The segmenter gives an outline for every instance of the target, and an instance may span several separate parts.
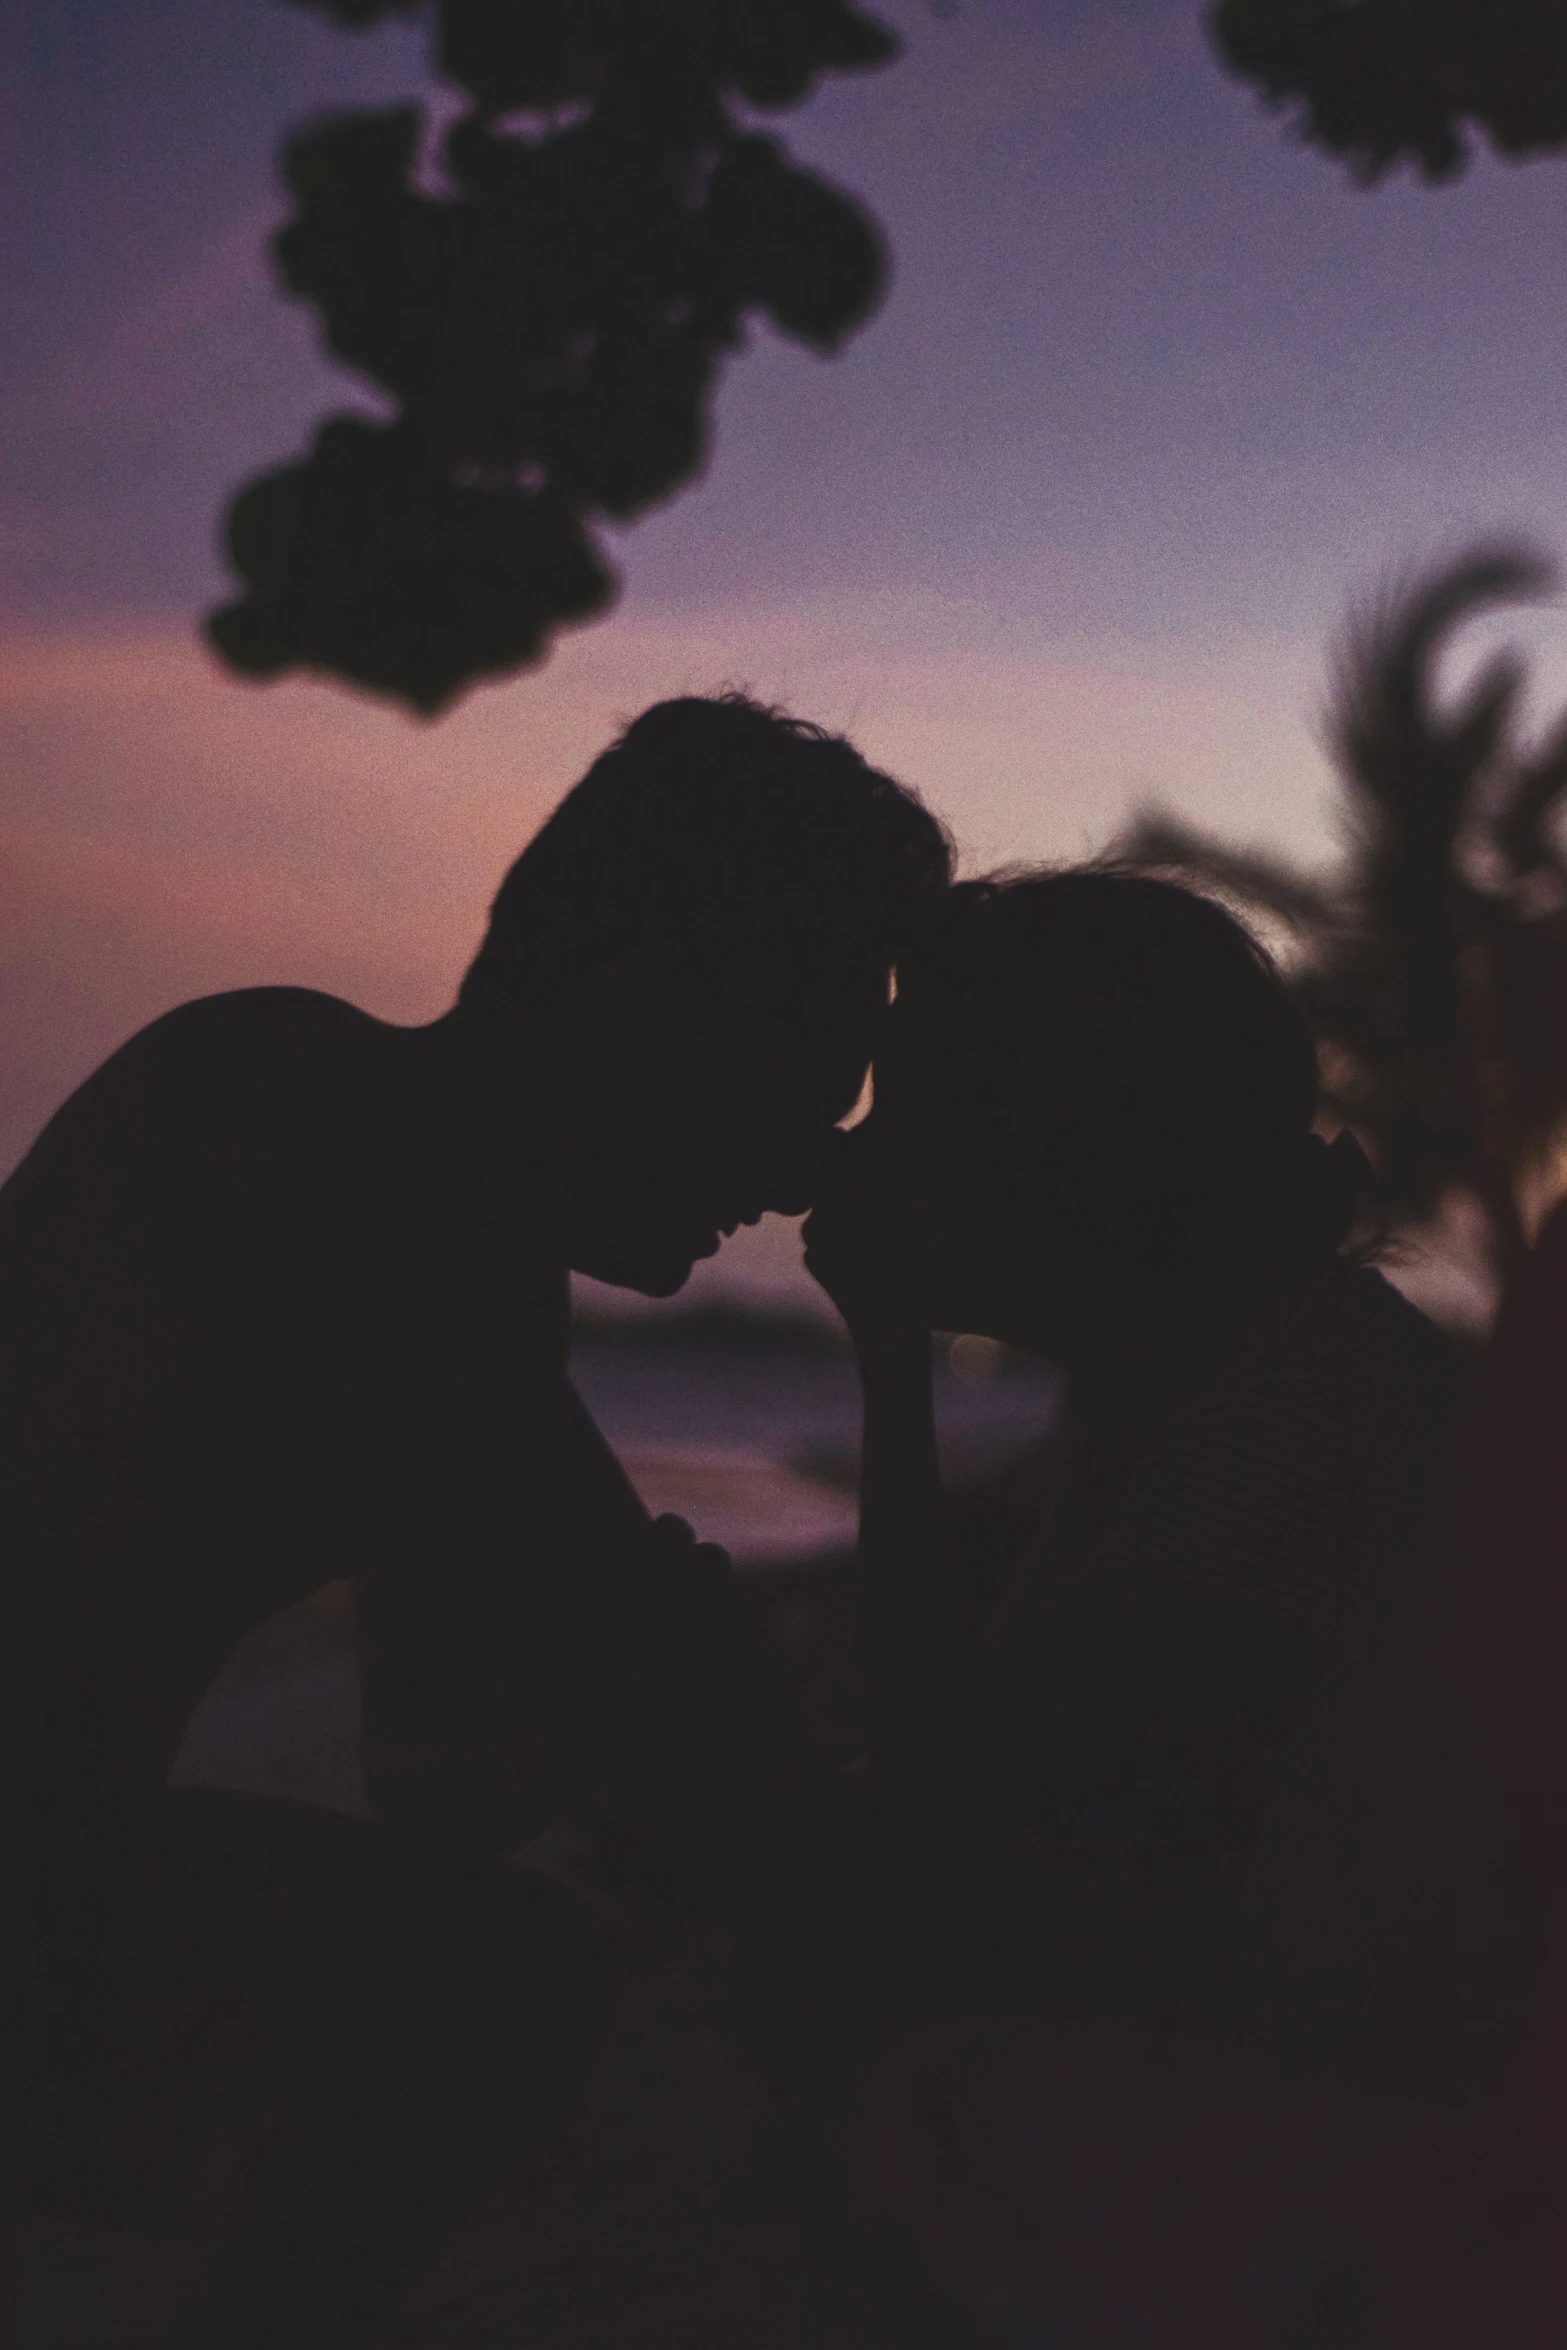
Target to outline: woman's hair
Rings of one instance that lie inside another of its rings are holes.
[[[788,1010],[803,991],[864,983],[890,966],[950,883],[951,847],[939,823],[906,788],[871,767],[847,741],[733,694],[665,701],[642,714],[566,797],[509,871],[494,901],[487,936],[461,987],[463,1003],[504,1009],[541,985],[561,985],[633,955],[722,990],[738,1010]]]
[[[1219,904],[1166,880],[1103,865],[1060,872],[1009,875],[957,886],[897,977],[905,1050],[917,1054],[952,1114],[952,1145],[1028,1171],[1028,1181],[1082,1226],[1106,1231],[1169,1219],[1172,1249],[1236,1234],[1241,1223],[1287,1224],[1305,1241],[1336,1248],[1352,1224],[1361,1163],[1355,1150],[1333,1151],[1312,1133],[1319,1082],[1312,1036],[1267,950]]]

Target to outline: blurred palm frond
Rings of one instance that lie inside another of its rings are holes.
[[[1337,874],[1317,878],[1264,854],[1242,852],[1152,811],[1114,845],[1117,858],[1175,872],[1291,934],[1291,979],[1321,1046],[1326,1107],[1360,1132],[1378,1166],[1378,1211],[1392,1222],[1424,1222],[1457,1192],[1478,1201],[1486,1218],[1494,1269],[1505,1280],[1527,1245],[1526,1201],[1567,1121],[1567,859],[1556,826],[1567,799],[1567,719],[1532,751],[1519,738],[1524,668],[1510,653],[1491,657],[1456,697],[1440,694],[1437,673],[1459,629],[1492,609],[1546,596],[1556,587],[1555,567],[1528,546],[1483,545],[1386,593],[1353,617],[1336,658],[1325,734],[1344,790],[1346,856]]]

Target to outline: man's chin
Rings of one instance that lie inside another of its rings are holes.
[[[675,1295],[687,1282],[697,1262],[716,1256],[722,1243],[717,1229],[706,1236],[685,1234],[677,1241],[662,1243],[656,1239],[619,1245],[612,1242],[575,1259],[573,1269],[601,1282],[628,1289],[654,1300]]]
[[[620,1278],[619,1285],[626,1287],[650,1299],[662,1299],[675,1295],[684,1286],[692,1271],[694,1260],[675,1268],[656,1270],[650,1269],[628,1272]]]
[[[625,1261],[608,1258],[594,1262],[580,1263],[573,1269],[607,1285],[624,1288],[653,1300],[672,1297],[685,1285],[694,1268],[695,1257],[686,1256],[664,1260]]]

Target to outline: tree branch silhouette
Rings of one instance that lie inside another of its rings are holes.
[[[1220,56],[1235,73],[1257,84],[1270,106],[1295,111],[1304,138],[1347,160],[1356,177],[1368,184],[1406,161],[1431,182],[1455,177],[1469,160],[1475,130],[1487,135],[1500,154],[1520,158],[1567,145],[1567,13],[1545,0],[1215,0],[1209,22]]]
[[[282,163],[296,209],[272,248],[285,287],[317,308],[329,350],[396,403],[390,422],[332,416],[304,459],[245,486],[228,512],[228,549],[246,591],[209,618],[209,638],[233,667],[258,678],[313,667],[436,714],[473,681],[541,661],[557,628],[604,611],[617,586],[592,524],[637,517],[700,475],[707,459],[713,386],[757,312],[816,351],[830,354],[872,312],[886,279],[882,239],[864,210],[737,119],[735,109],[792,106],[826,73],[876,66],[897,55],[895,37],[844,0],[432,0],[436,66],[472,100],[440,145],[438,184],[421,164],[426,122],[418,106],[324,117],[294,134]],[[353,29],[412,11],[403,0],[300,0]]]

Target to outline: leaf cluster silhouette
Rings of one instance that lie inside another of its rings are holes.
[[[1369,183],[1405,161],[1431,181],[1449,179],[1464,169],[1478,128],[1504,156],[1525,157],[1567,144],[1567,14],[1551,0],[1282,0],[1217,0],[1210,21],[1220,55],[1238,74],[1256,83],[1274,107],[1295,109],[1304,137],[1348,161],[1357,177]]]
[[[708,452],[708,395],[755,312],[820,353],[831,353],[874,307],[886,272],[879,232],[861,208],[739,120],[734,109],[792,105],[826,73],[876,65],[896,55],[895,38],[844,0],[435,0],[435,65],[472,100],[431,157],[419,107],[328,116],[290,139],[282,168],[296,208],[273,248],[284,285],[318,310],[328,348],[396,404],[391,422],[340,414],[324,423],[307,458],[246,486],[229,513],[229,549],[247,592],[211,617],[211,639],[236,668],[265,677],[304,663],[436,713],[474,679],[541,659],[554,629],[605,609],[616,587],[592,522],[638,516],[701,473]],[[306,0],[352,29],[407,11],[392,0]]]
[[[1325,882],[1269,858],[1246,855],[1158,814],[1144,819],[1118,847],[1138,863],[1176,867],[1285,926],[1299,949],[1293,981],[1322,1047],[1328,1107],[1360,1131],[1377,1161],[1381,1211],[1393,1221],[1425,1220],[1454,1192],[1466,1193],[1484,1208],[1495,1269],[1505,1280],[1525,1252],[1527,1188],[1567,1120],[1567,859],[1554,825],[1567,798],[1567,718],[1532,749],[1519,741],[1518,707],[1525,674],[1514,655],[1493,656],[1453,702],[1441,699],[1437,673],[1458,628],[1493,607],[1542,595],[1555,583],[1552,566],[1526,547],[1479,547],[1373,604],[1352,625],[1340,654],[1327,731],[1347,798],[1348,854],[1341,874]]]

